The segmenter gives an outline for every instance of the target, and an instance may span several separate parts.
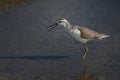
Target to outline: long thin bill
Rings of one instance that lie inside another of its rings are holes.
[[[50,31],[58,25],[56,23],[48,27],[48,31]]]

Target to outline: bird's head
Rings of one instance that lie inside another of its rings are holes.
[[[54,28],[60,25],[61,26],[65,27],[69,22],[64,18],[61,18],[57,20],[56,23],[55,23],[52,25],[48,27],[49,32],[50,31]]]

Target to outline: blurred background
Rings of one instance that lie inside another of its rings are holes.
[[[20,4],[23,4],[31,0],[1,0],[0,3],[0,10],[4,10],[15,7],[16,6]]]
[[[120,68],[119,70],[120,64],[120,44],[119,42],[120,38],[119,33],[120,35],[120,8],[119,1],[115,0],[58,0],[4,0],[0,0],[0,37],[1,35],[0,42],[0,79],[3,80],[114,80],[120,80]],[[66,18],[71,24],[76,25],[81,25],[99,32],[111,35],[110,37],[103,40],[98,41],[94,42],[88,42],[89,52],[87,58],[88,70],[85,70],[82,61],[81,57],[84,51],[81,43],[78,42],[71,38],[63,28],[58,27],[50,32],[47,31],[47,27],[52,24],[61,17]]]

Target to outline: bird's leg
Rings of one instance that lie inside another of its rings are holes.
[[[88,48],[86,43],[83,43],[84,49],[84,54],[82,58],[83,63],[85,72],[88,70],[88,65],[87,64],[86,57],[88,52]]]
[[[82,58],[84,59],[82,60],[85,60],[88,52],[88,48],[86,43],[83,43],[84,49],[84,54]]]

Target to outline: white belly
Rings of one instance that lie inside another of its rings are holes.
[[[87,40],[82,38],[81,36],[81,32],[77,29],[71,29],[73,30],[69,30],[71,31],[69,32],[72,37],[78,41],[82,42],[83,43],[87,41]]]

